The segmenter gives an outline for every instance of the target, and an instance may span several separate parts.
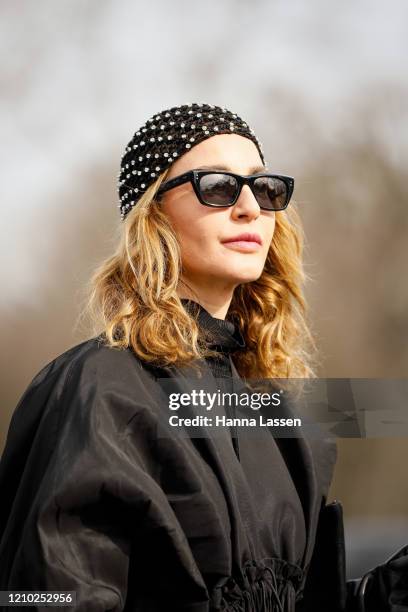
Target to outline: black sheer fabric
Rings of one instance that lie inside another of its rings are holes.
[[[182,298],[181,301],[186,310],[196,317],[200,326],[207,330],[211,334],[212,339],[208,341],[209,346],[216,349],[225,354],[229,354],[239,350],[243,350],[246,345],[245,340],[241,333],[237,324],[232,320],[227,317],[226,319],[221,319],[214,317],[200,304],[190,299]]]

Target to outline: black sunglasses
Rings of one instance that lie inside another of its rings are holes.
[[[276,211],[284,210],[288,205],[294,189],[294,179],[291,177],[266,173],[243,176],[231,172],[200,170],[190,170],[162,184],[157,193],[158,195],[187,182],[191,182],[196,195],[201,204],[213,207],[227,207],[235,205],[244,184],[249,186],[261,209],[265,210]]]

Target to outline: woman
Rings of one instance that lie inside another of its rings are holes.
[[[307,440],[303,435],[275,438],[267,427],[254,438],[237,427],[225,427],[212,436],[205,425],[191,430],[169,426],[169,398],[198,391],[241,391],[251,378],[305,378],[314,376],[302,289],[301,228],[291,198],[294,180],[267,170],[261,144],[246,123],[231,111],[214,105],[188,104],[162,111],[149,119],[133,136],[122,159],[119,180],[120,211],[123,222],[118,250],[96,271],[91,284],[90,312],[103,318],[97,335],[63,353],[42,369],[31,382],[14,413],[0,467],[0,482],[3,498],[0,510],[0,586],[2,590],[73,591],[76,595],[75,610],[105,610],[210,612],[216,610],[245,611],[343,610],[345,602],[344,557],[340,503],[326,504],[336,456],[334,439]],[[206,408],[187,405],[178,414],[203,414]],[[237,406],[217,406],[228,416],[236,414]]]

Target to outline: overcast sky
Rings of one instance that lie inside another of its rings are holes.
[[[274,135],[285,153],[285,134],[288,128],[271,106],[263,103],[265,94],[285,92],[332,134],[346,123],[349,103],[373,91],[390,100],[390,107],[407,104],[408,4],[405,0],[387,2],[370,0],[338,3],[313,0],[270,1],[210,0],[205,3],[159,0],[153,2],[45,0],[1,4],[0,47],[3,60],[1,109],[3,234],[0,249],[7,271],[5,279],[8,303],[29,287],[41,265],[41,256],[33,259],[26,240],[34,230],[41,231],[49,209],[57,205],[56,195],[68,189],[92,163],[112,163],[111,199],[116,207],[115,179],[123,148],[135,130],[153,114],[169,106],[196,101],[224,105],[248,119],[268,152]],[[406,141],[405,125],[398,131],[386,123],[378,128],[383,131],[392,151]],[[267,123],[269,140],[264,142],[262,130]],[[295,153],[288,138],[287,157]]]

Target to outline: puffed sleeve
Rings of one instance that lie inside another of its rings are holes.
[[[163,609],[208,612],[208,594],[182,531],[160,485],[160,463],[157,456],[156,421],[132,373],[112,376],[112,362],[94,360],[85,365],[73,364],[61,389],[60,378],[45,392],[52,371],[28,390],[13,417],[0,467],[0,486],[11,491],[8,515],[3,517],[0,545],[0,586],[2,590],[76,591],[75,612],[91,612],[129,610],[135,611]],[[161,576],[161,592],[157,594],[157,576]],[[30,435],[23,429],[31,417]]]

